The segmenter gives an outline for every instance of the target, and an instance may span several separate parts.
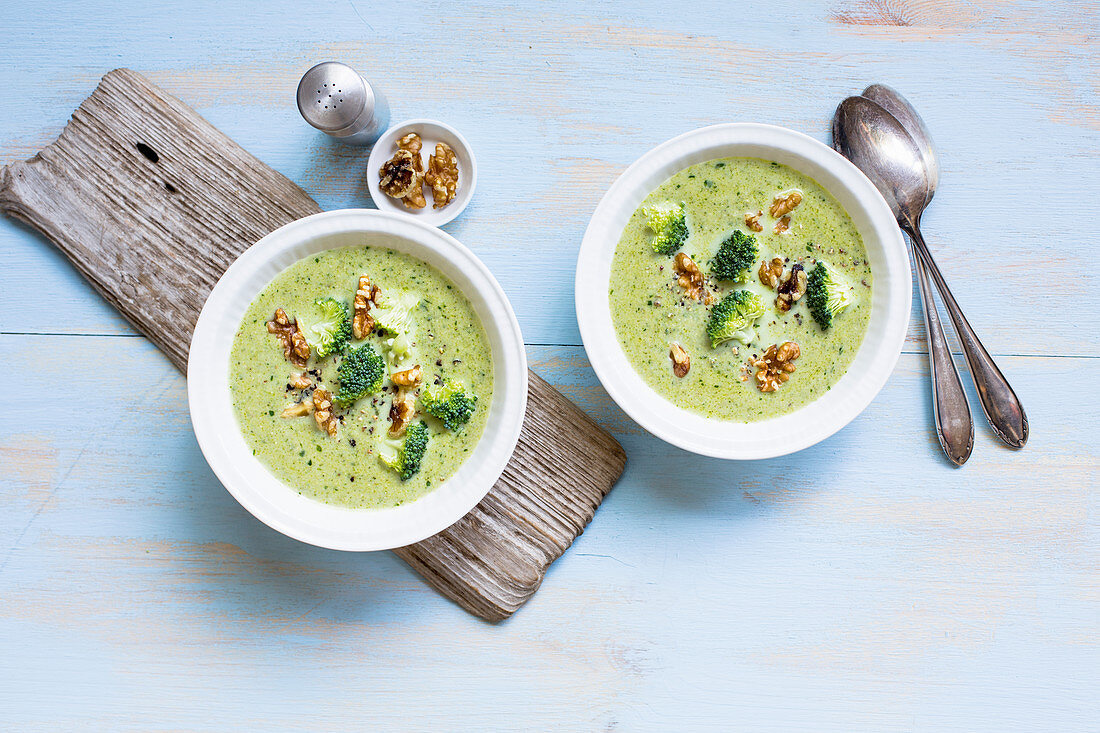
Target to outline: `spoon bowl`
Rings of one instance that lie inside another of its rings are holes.
[[[921,151],[899,121],[877,103],[863,97],[854,96],[846,99],[839,105],[833,119],[833,147],[850,159],[872,182],[883,196],[892,212],[901,224],[913,224],[931,197],[929,181]]]
[[[872,84],[863,91],[861,96],[874,102],[887,111],[900,123],[919,148],[924,166],[928,187],[927,204],[932,198],[938,185],[940,172],[937,154],[929,132],[922,119],[913,106],[897,91],[883,84]]]

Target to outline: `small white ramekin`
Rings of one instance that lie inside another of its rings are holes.
[[[455,219],[467,206],[476,188],[477,178],[477,168],[476,159],[468,142],[455,128],[438,121],[427,119],[413,119],[401,123],[387,130],[374,145],[368,158],[367,182],[372,199],[379,210],[404,214],[434,226],[441,226]],[[401,200],[392,198],[381,192],[380,187],[379,168],[397,152],[396,140],[411,132],[419,133],[423,143],[422,156],[425,167],[437,143],[445,143],[454,150],[458,165],[459,177],[455,200],[440,209],[434,209],[430,186],[424,185],[426,205],[423,209],[411,209],[406,207]]]
[[[195,328],[188,360],[188,396],[193,429],[206,460],[225,487],[251,513],[272,528],[304,542],[333,549],[362,551],[389,549],[411,544],[444,530],[467,513],[486,495],[503,471],[517,443],[525,412],[527,393],[527,361],[520,329],[510,304],[496,279],[473,253],[448,234],[411,218],[370,210],[338,210],[310,216],[281,227],[244,252],[224,273],[206,301]],[[274,277],[300,259],[330,249],[367,245],[386,247],[409,254],[439,269],[470,301],[482,323],[493,353],[494,391],[484,434],[472,453],[449,480],[414,502],[388,509],[356,510],[325,504],[302,495],[273,475],[250,451],[241,433],[232,403],[229,384],[230,350],[241,319],[251,302]]]
[[[575,289],[576,310],[583,343],[596,374],[614,401],[643,428],[665,441],[698,454],[729,459],[764,459],[798,451],[825,439],[853,420],[871,401],[887,381],[899,357],[908,326],[912,286],[908,256],[895,219],[872,183],[852,164],[830,148],[801,133],[772,125],[739,123],[703,127],[675,138],[646,153],[617,179],[599,203],[586,230],[579,253]],[[677,406],[655,392],[633,369],[616,336],[609,307],[609,282],[612,257],[626,223],[643,199],[672,174],[698,162],[733,156],[762,158],[790,166],[814,179],[837,198],[853,220],[864,241],[873,274],[872,311],[866,336],[848,371],[830,391],[795,412],[759,422],[741,423],[713,419]]]

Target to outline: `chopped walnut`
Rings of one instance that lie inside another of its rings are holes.
[[[369,314],[372,303],[376,305],[380,290],[377,285],[371,285],[368,275],[360,275],[358,283],[358,287],[354,298],[352,326],[353,334],[356,339],[366,338],[374,329],[375,323],[373,317]]]
[[[677,283],[684,289],[686,297],[708,304],[713,301],[713,297],[707,290],[704,275],[696,263],[684,253],[680,251],[674,259],[674,272],[678,276]]]
[[[776,288],[783,273],[784,267],[784,262],[783,258],[775,257],[770,262],[762,260],[758,270],[758,276],[761,283],[772,289]]]
[[[752,231],[759,232],[763,231],[763,227],[759,221],[763,214],[762,210],[755,213],[748,212],[744,216],[745,225]]]
[[[283,309],[279,307],[275,312],[273,319],[265,324],[270,333],[277,335],[283,345],[284,357],[297,367],[304,368],[310,355],[310,348],[299,328],[296,320],[291,322]]]
[[[314,417],[319,427],[332,437],[336,437],[338,420],[332,409],[332,400],[331,395],[326,389],[319,387],[313,391],[312,399],[314,408]]]
[[[422,147],[422,141],[419,135],[413,131],[400,138],[397,142],[398,149],[406,151],[413,157],[413,167],[417,175],[416,183],[409,192],[404,195],[403,202],[407,208],[425,208],[426,202],[422,187],[424,179],[424,166],[421,153]]]
[[[405,433],[406,428],[416,414],[415,407],[415,394],[402,390],[395,396],[389,412],[390,426],[388,431],[391,436],[399,436]]]
[[[803,199],[802,193],[797,190],[793,190],[784,194],[777,194],[774,198],[769,210],[770,215],[774,218],[779,218],[788,214],[800,205]]]
[[[788,231],[790,223],[790,216],[786,215],[777,220],[773,228],[773,232],[776,234],[780,234],[784,232]]]
[[[399,149],[390,160],[384,163],[379,170],[380,182],[380,189],[388,196],[402,199],[413,193],[414,189],[421,185],[421,177],[417,170],[413,155],[409,151]]]
[[[677,343],[673,343],[670,348],[670,358],[673,363],[673,372],[676,377],[682,378],[688,374],[691,364],[690,357],[681,345]]]
[[[420,173],[424,173],[423,160],[421,155],[422,145],[422,141],[418,133],[414,132],[410,132],[398,139],[396,143],[399,150],[407,150],[413,157],[413,165],[415,170]]]
[[[290,385],[293,389],[300,390],[304,390],[312,386],[312,382],[304,371],[292,379]]]
[[[406,208],[415,209],[423,209],[426,205],[426,199],[423,190],[420,186],[417,186],[411,193],[405,196],[402,200]]]
[[[797,263],[792,266],[790,271],[783,275],[777,289],[778,294],[775,304],[778,310],[782,312],[788,312],[795,301],[796,302],[805,294],[807,285],[807,276],[802,264]]]
[[[458,165],[456,153],[450,147],[443,143],[437,143],[434,154],[429,157],[428,169],[425,175],[425,180],[432,189],[433,201],[433,208],[441,208],[452,202],[456,198],[458,178]]]
[[[416,365],[411,368],[391,374],[391,379],[396,386],[403,387],[414,387],[419,386],[422,380],[422,371],[420,365]]]
[[[291,418],[304,416],[309,414],[314,411],[314,406],[312,400],[304,400],[304,401],[293,404],[285,408],[281,414],[281,418]]]
[[[755,376],[757,386],[761,392],[774,392],[784,383],[788,381],[790,374],[795,371],[794,361],[800,356],[800,349],[797,343],[788,341],[778,346],[774,344],[769,347],[760,358],[749,362],[751,366],[757,369]]]

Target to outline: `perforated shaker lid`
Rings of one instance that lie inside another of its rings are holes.
[[[352,135],[367,125],[373,114],[375,103],[373,92],[360,75],[352,68],[342,63],[329,61],[318,64],[305,73],[299,84],[297,92],[297,105],[304,119],[312,126],[329,134],[338,135]]]

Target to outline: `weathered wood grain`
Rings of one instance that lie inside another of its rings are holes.
[[[446,531],[395,552],[419,571],[434,587],[485,619],[500,620],[519,607],[538,589],[547,567],[561,555],[589,522],[606,493],[624,471],[625,457],[621,447],[605,430],[594,429],[591,419],[532,371],[526,416],[515,455],[496,485],[476,509]],[[470,557],[486,570],[483,576],[471,574]]]
[[[27,222],[56,244],[101,294],[184,371],[192,331],[205,299],[225,268],[246,248],[278,226],[321,210],[314,201],[293,183],[254,158],[186,106],[131,70],[119,69],[106,74],[94,93],[79,107],[58,140],[30,160],[0,169],[0,210]],[[626,456],[616,441],[543,380],[531,374],[526,420],[515,454],[491,493],[465,518],[437,536],[396,551],[430,583],[471,612],[493,622],[510,616],[537,590],[547,569],[582,531],[623,470]]]
[[[251,244],[285,223],[321,211],[317,204],[297,186],[243,150],[188,107],[128,69],[107,73],[95,92],[79,106],[59,138],[28,161],[0,168],[0,210],[32,226],[57,245],[101,295],[185,371],[191,331],[207,296],[226,267]]]

